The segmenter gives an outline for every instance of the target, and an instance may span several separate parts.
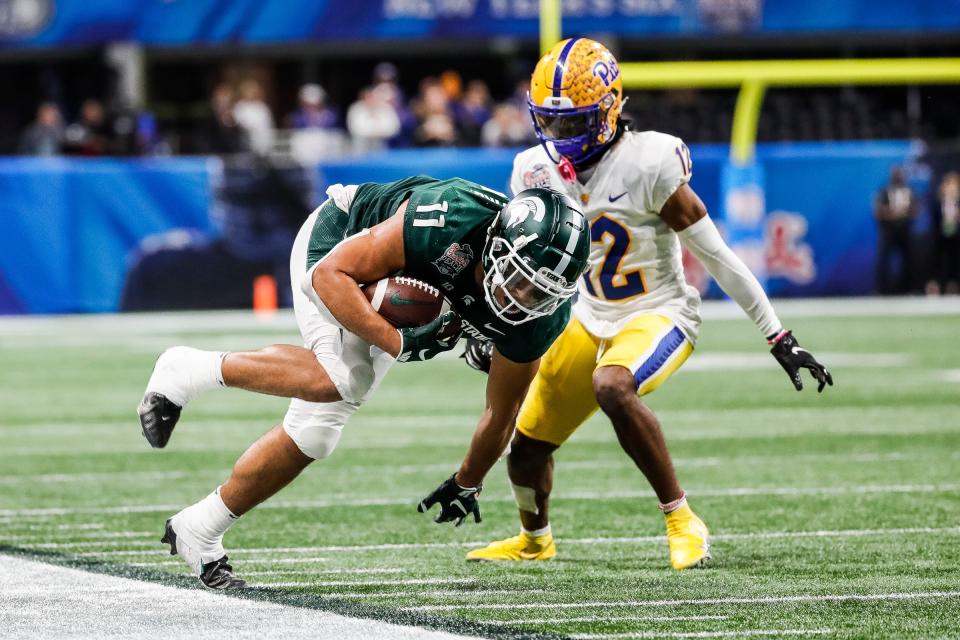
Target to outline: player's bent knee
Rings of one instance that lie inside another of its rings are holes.
[[[320,460],[329,456],[335,449],[339,441],[342,429],[325,426],[312,425],[291,430],[284,422],[284,429],[303,454],[314,460]]]
[[[599,405],[604,412],[619,411],[629,402],[633,402],[636,395],[637,389],[632,373],[624,367],[615,365],[602,367],[596,370],[593,375],[593,389]]]
[[[548,461],[552,453],[558,446],[547,442],[534,439],[527,436],[518,431],[512,442],[510,452],[508,456],[508,464],[511,470],[525,471],[541,467]]]
[[[283,429],[304,455],[314,460],[318,460],[328,457],[335,449],[338,443],[344,426],[349,416],[356,409],[344,403],[317,404],[294,399],[291,402],[283,421]]]

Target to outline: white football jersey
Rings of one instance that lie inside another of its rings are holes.
[[[700,298],[698,292],[685,281],[680,243],[676,233],[660,218],[659,213],[670,196],[692,176],[690,152],[679,138],[654,131],[638,132],[626,131],[593,168],[586,183],[565,181],[541,145],[530,148],[516,155],[510,186],[514,194],[531,187],[547,187],[565,193],[581,206],[591,226],[590,270],[579,282],[579,297],[573,308],[575,315],[592,334],[600,338],[612,338],[631,318],[643,313],[658,313],[672,318],[692,342],[696,340],[700,322]]]

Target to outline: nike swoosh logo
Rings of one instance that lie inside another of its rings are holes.
[[[799,347],[793,347],[791,350],[794,355],[798,355],[801,353],[809,353],[807,350]]]
[[[609,201],[612,202],[610,203],[615,202],[625,196],[629,192],[625,192],[616,196],[609,196]]]
[[[488,322],[484,324],[484,328],[501,335],[503,336],[507,335],[504,332],[491,325],[492,324]]]
[[[406,305],[427,305],[433,303],[427,302],[407,299],[402,297],[399,292],[394,292],[390,299],[390,303],[397,306]]]

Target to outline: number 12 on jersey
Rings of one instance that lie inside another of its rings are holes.
[[[591,241],[595,243],[605,243],[605,236],[610,236],[610,242],[600,266],[583,275],[588,294],[611,301],[621,301],[647,293],[641,269],[636,269],[625,272],[620,272],[620,267],[632,244],[632,240],[628,228],[603,213],[590,223]],[[594,281],[595,277],[602,295],[598,295]]]

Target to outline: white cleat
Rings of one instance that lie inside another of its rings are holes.
[[[233,570],[222,547],[217,548],[212,554],[202,554],[197,550],[197,546],[188,540],[188,532],[182,531],[183,535],[179,535],[175,527],[174,521],[176,516],[166,520],[164,536],[160,539],[162,543],[170,544],[170,555],[179,555],[187,564],[193,573],[205,587],[215,590],[222,590],[246,587],[246,582],[233,574]],[[204,555],[217,559],[204,561]]]

